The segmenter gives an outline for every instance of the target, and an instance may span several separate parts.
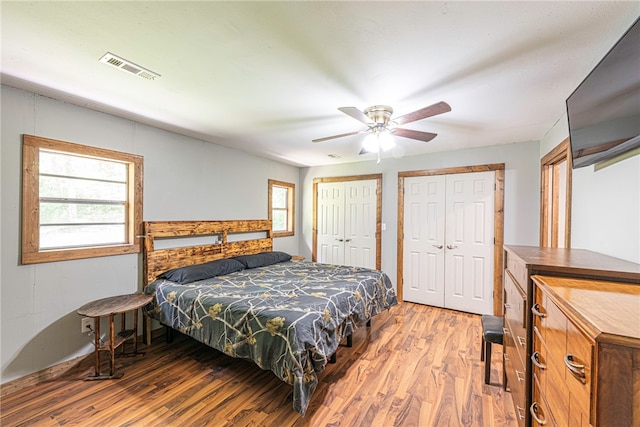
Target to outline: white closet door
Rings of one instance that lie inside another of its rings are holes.
[[[359,181],[344,182],[344,191],[345,197],[344,252],[344,265],[376,268],[376,180],[363,180]]]
[[[445,194],[445,175],[416,177],[404,178],[404,216],[403,285],[404,299],[408,301],[437,306],[444,307],[444,270]]]
[[[318,262],[325,263],[376,268],[376,196],[377,180],[357,180],[334,183],[322,183],[318,184],[317,219],[317,243],[316,258]]]
[[[493,312],[494,188],[495,172],[484,172],[431,176],[409,177],[404,179],[403,291],[404,300],[479,314],[489,314]]]
[[[479,172],[447,175],[446,188],[446,206],[445,297],[445,306],[452,309],[481,314],[489,314],[493,312],[494,197],[495,172]]]
[[[316,258],[318,262],[332,264],[342,264],[344,260],[344,183],[323,183],[318,185],[317,206],[317,245]]]

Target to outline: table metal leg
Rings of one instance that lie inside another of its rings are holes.
[[[152,339],[151,334],[151,321],[150,317],[146,315],[147,314],[143,312],[143,322],[144,326],[145,342],[145,344],[150,347]]]
[[[137,308],[133,310],[134,319],[133,320],[133,331],[134,329],[133,336],[133,345],[134,349],[133,351],[137,356],[138,351],[137,346],[137,342],[138,322],[138,310]]]
[[[94,347],[95,375],[97,378],[100,374],[100,335],[100,317],[94,317],[94,343],[95,349]]]
[[[121,312],[123,313],[120,313],[121,322],[121,326],[120,331],[123,332],[126,330],[126,312]],[[126,353],[125,347],[125,343],[123,343],[122,348],[122,355],[125,355]]]
[[[110,376],[113,376],[115,372],[115,340],[114,319],[115,315],[113,313],[109,315],[110,331],[110,350],[109,348],[110,356]]]

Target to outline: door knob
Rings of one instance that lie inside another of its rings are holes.
[[[432,246],[438,249],[443,249],[443,245],[441,244],[433,244]]]
[[[459,246],[449,244],[448,246],[447,244],[447,249],[457,249],[458,247]]]
[[[345,240],[336,238],[335,240],[340,241],[338,242],[342,242]]]

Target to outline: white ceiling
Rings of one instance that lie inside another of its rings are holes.
[[[375,159],[375,154],[358,156],[363,134],[312,144],[312,139],[366,128],[362,124],[336,110],[340,106],[354,106],[362,109],[375,104],[391,105],[397,117],[442,100],[451,105],[453,111],[404,126],[439,134],[433,141],[426,143],[397,137],[398,147],[386,155],[401,156],[541,139],[565,112],[565,100],[640,14],[640,2],[166,2],[15,2],[1,1],[2,83],[223,145],[301,166],[308,166]],[[152,82],[98,62],[109,51],[162,75]]]

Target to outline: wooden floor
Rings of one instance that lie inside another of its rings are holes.
[[[0,426],[325,426],[516,426],[510,393],[502,391],[501,346],[494,346],[491,387],[484,384],[484,363],[480,361],[481,325],[479,316],[408,303],[404,303],[374,318],[371,328],[359,328],[354,335],[353,348],[339,347],[337,364],[330,364],[319,376],[319,384],[305,417],[292,410],[292,388],[279,380],[269,371],[263,371],[249,362],[233,359],[185,337],[176,338],[172,344],[166,344],[162,338],[156,339],[144,357],[116,359],[118,368],[124,370],[124,377],[117,380],[83,381],[84,376],[92,371],[92,357],[56,380],[23,389],[3,397],[0,403]]]

